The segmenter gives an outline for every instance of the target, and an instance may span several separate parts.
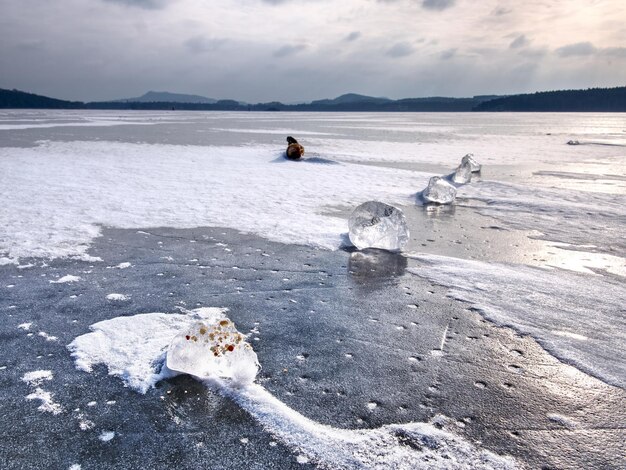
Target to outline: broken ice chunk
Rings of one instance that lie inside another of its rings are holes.
[[[470,182],[471,178],[471,172],[472,172],[470,163],[467,161],[463,161],[457,168],[454,173],[452,177],[452,182],[457,183],[464,184]]]
[[[409,232],[403,212],[396,207],[376,201],[368,201],[358,206],[352,213],[349,219],[349,239],[358,249],[377,248],[392,251],[398,251],[408,242]]]
[[[232,379],[234,384],[245,385],[253,382],[260,366],[256,354],[252,348],[245,340],[245,336],[237,331],[233,322],[226,318],[221,318],[211,322],[197,322],[187,331],[180,334],[173,339],[167,352],[166,366],[171,370],[190,374],[200,378],[223,378]]]
[[[461,165],[463,165],[469,163],[470,168],[471,172],[480,172],[481,170],[481,164],[480,164],[473,158],[473,154],[469,153],[471,154],[466,154],[462,159]]]
[[[436,176],[430,179],[427,188],[423,191],[422,195],[425,200],[441,204],[450,204],[455,200],[457,191],[456,188],[443,178]]]

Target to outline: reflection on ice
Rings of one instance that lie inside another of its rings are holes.
[[[360,284],[369,284],[373,280],[383,280],[403,275],[407,265],[407,258],[401,254],[377,249],[366,249],[366,250],[354,252],[350,254],[348,269],[351,279]]]

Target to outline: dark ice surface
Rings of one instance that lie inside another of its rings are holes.
[[[530,469],[626,468],[626,391],[608,385],[554,359],[532,340],[506,328],[494,327],[466,304],[447,298],[445,290],[405,271],[414,261],[397,254],[375,251],[326,251],[302,246],[273,243],[259,237],[221,228],[124,230],[104,228],[102,236],[94,241],[89,254],[102,258],[103,262],[30,260],[35,265],[20,269],[12,265],[0,267],[0,468],[66,468],[79,463],[83,468],[150,468],[281,469],[314,467],[296,462],[296,453],[279,443],[237,405],[186,376],[163,381],[143,395],[125,387],[119,378],[109,377],[104,366],[96,366],[91,374],[76,369],[66,345],[100,320],[149,312],[178,312],[177,308],[225,307],[241,332],[248,333],[262,365],[257,381],[289,406],[317,422],[343,428],[373,428],[390,423],[425,421],[440,413],[452,419],[448,429],[496,453],[511,455]],[[34,388],[21,380],[25,373],[36,370],[52,370],[54,378],[41,384],[64,409],[58,416],[37,410],[39,403],[25,398]],[[451,233],[444,214],[433,222],[439,231],[421,248],[459,255],[471,240],[460,229]],[[55,284],[48,282],[69,274],[82,277],[78,283]],[[112,292],[130,296],[128,301],[111,302],[105,297]],[[101,432],[116,432],[109,442],[99,440]],[[29,332],[17,327],[24,322],[32,322]],[[128,269],[113,268],[124,261],[132,264]],[[496,228],[486,226],[481,229],[507,235]],[[39,332],[59,338],[48,342]],[[91,429],[81,430],[80,422],[91,424]]]

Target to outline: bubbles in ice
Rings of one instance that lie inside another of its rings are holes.
[[[457,191],[455,187],[443,178],[436,176],[430,179],[427,187],[422,194],[423,198],[427,201],[442,204],[450,204],[455,200]]]
[[[409,232],[403,212],[396,207],[376,201],[368,201],[358,206],[352,213],[349,220],[349,239],[358,249],[373,248],[383,249],[391,251],[398,251],[408,242]]]
[[[256,354],[252,348],[245,340],[245,336],[238,332],[233,322],[226,318],[221,318],[211,322],[198,321],[192,325],[190,329],[176,336],[172,341],[167,352],[166,366],[171,370],[190,374],[200,378],[207,378],[214,377],[232,379],[235,384],[245,385],[253,382],[260,366]]]
[[[471,172],[480,172],[481,170],[481,164],[480,164],[473,158],[473,154],[469,153],[471,154],[466,154],[462,159],[461,165],[468,164],[469,164]]]

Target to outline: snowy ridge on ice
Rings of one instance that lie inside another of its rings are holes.
[[[549,352],[561,360],[612,385],[626,388],[626,319],[623,314],[626,303],[626,291],[623,284],[600,276],[593,277],[562,271],[552,271],[526,266],[481,262],[433,255],[413,254],[412,258],[420,262],[420,267],[407,269],[412,273],[436,283],[450,288],[449,297],[474,304],[490,321],[502,326],[509,326],[521,333],[531,335]]]
[[[511,457],[502,457],[481,449],[463,438],[429,423],[394,424],[371,430],[356,430],[340,429],[318,423],[290,408],[258,384],[232,386],[232,382],[215,377],[203,381],[209,388],[231,399],[254,417],[266,430],[293,450],[303,462],[312,461],[324,469],[379,469],[394,468],[400,470],[429,469],[511,469],[517,466]],[[174,375],[164,364],[166,350],[173,337],[185,331],[200,319],[211,322],[224,317],[226,309],[212,308],[200,308],[185,314],[148,313],[127,317],[118,317],[91,325],[92,332],[78,337],[68,346],[78,368],[87,371],[97,364],[106,364],[110,374],[121,378],[125,384],[141,393],[145,393],[158,381]],[[437,424],[445,423],[445,418],[439,417]]]

